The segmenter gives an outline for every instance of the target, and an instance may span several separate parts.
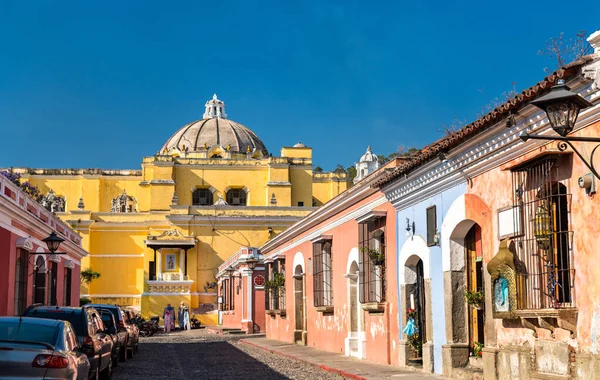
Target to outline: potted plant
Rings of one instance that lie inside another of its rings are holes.
[[[414,358],[420,358],[422,354],[422,342],[419,331],[416,325],[416,321],[418,316],[415,309],[409,308],[407,311],[407,325],[403,331],[407,336],[407,343],[411,351]]]
[[[385,261],[385,255],[377,249],[371,249],[367,247],[363,247],[361,252],[366,252],[373,265],[377,266],[381,266],[384,265]]]
[[[480,358],[482,357],[482,351],[484,346],[483,343],[476,341],[474,342],[473,343],[473,353],[475,357]]]
[[[478,290],[469,290],[465,291],[465,297],[468,304],[471,305],[476,309],[482,309],[482,308],[484,301],[484,295],[482,291]]]

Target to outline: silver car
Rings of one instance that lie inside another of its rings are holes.
[[[90,364],[86,355],[80,352],[76,335],[72,326],[68,321],[21,317],[0,317],[0,379],[9,379],[13,380],[26,379],[58,379],[83,380],[87,379],[90,369]]]

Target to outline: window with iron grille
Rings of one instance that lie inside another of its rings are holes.
[[[333,306],[333,291],[332,284],[333,280],[332,265],[332,239],[322,240],[313,243],[313,272],[314,294],[314,307]]]
[[[28,268],[28,251],[21,249],[17,249],[17,257],[15,271],[15,315],[20,315],[24,310],[27,304],[27,282],[29,277],[27,272]]]
[[[359,245],[360,249],[359,258],[359,299],[360,303],[381,302],[385,301],[385,292],[386,288],[385,273],[386,262],[385,217],[379,217],[359,224]]]
[[[427,230],[427,245],[432,246],[436,245],[435,239],[435,235],[437,230],[436,205],[426,208]]]
[[[208,189],[204,189],[200,188],[195,190],[194,191],[192,195],[192,205],[197,206],[203,206],[212,205],[213,203],[213,193]]]
[[[222,310],[225,311],[234,310],[234,296],[233,287],[234,285],[233,280],[233,276],[223,280],[222,283],[222,291],[223,299]]]
[[[512,169],[514,208],[522,214],[515,217],[515,231],[519,231],[519,235],[515,237],[514,249],[517,255],[515,259],[517,300],[517,309],[535,309],[575,307],[574,270],[572,262],[572,243],[573,233],[569,228],[569,219],[571,199],[566,183],[570,174],[560,168],[571,167],[566,164],[570,156],[551,155]]]
[[[246,206],[247,195],[245,191],[242,189],[232,189],[227,192],[226,197],[226,201],[229,205],[234,206]]]
[[[281,283],[281,279],[278,283],[275,278],[280,277],[285,279],[285,259],[280,258],[266,264],[266,280],[264,290],[265,288],[265,304],[266,310],[285,310],[285,285]],[[274,287],[275,282],[279,286]]]

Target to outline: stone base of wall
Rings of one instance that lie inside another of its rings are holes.
[[[469,345],[461,343],[450,343],[442,346],[443,376],[448,377],[453,377],[453,369],[458,368],[462,368],[467,366],[469,361]]]
[[[537,340],[534,347],[526,346],[504,346],[500,348],[483,348],[483,362],[484,378],[492,380],[585,380],[600,380],[600,355],[595,355],[588,353],[574,353],[567,343],[554,341]],[[444,376],[451,376],[446,374],[446,364],[444,370]]]
[[[423,372],[432,373],[434,372],[434,367],[433,346],[432,342],[428,342],[424,344],[423,345],[422,350],[423,368]]]

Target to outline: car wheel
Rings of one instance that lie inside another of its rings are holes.
[[[127,354],[128,350],[127,347],[127,343],[126,343],[121,346],[121,347],[119,355],[119,361],[124,362],[127,360]]]
[[[110,380],[112,376],[112,372],[113,366],[112,361],[113,360],[109,361],[108,365],[100,374],[100,380]]]

